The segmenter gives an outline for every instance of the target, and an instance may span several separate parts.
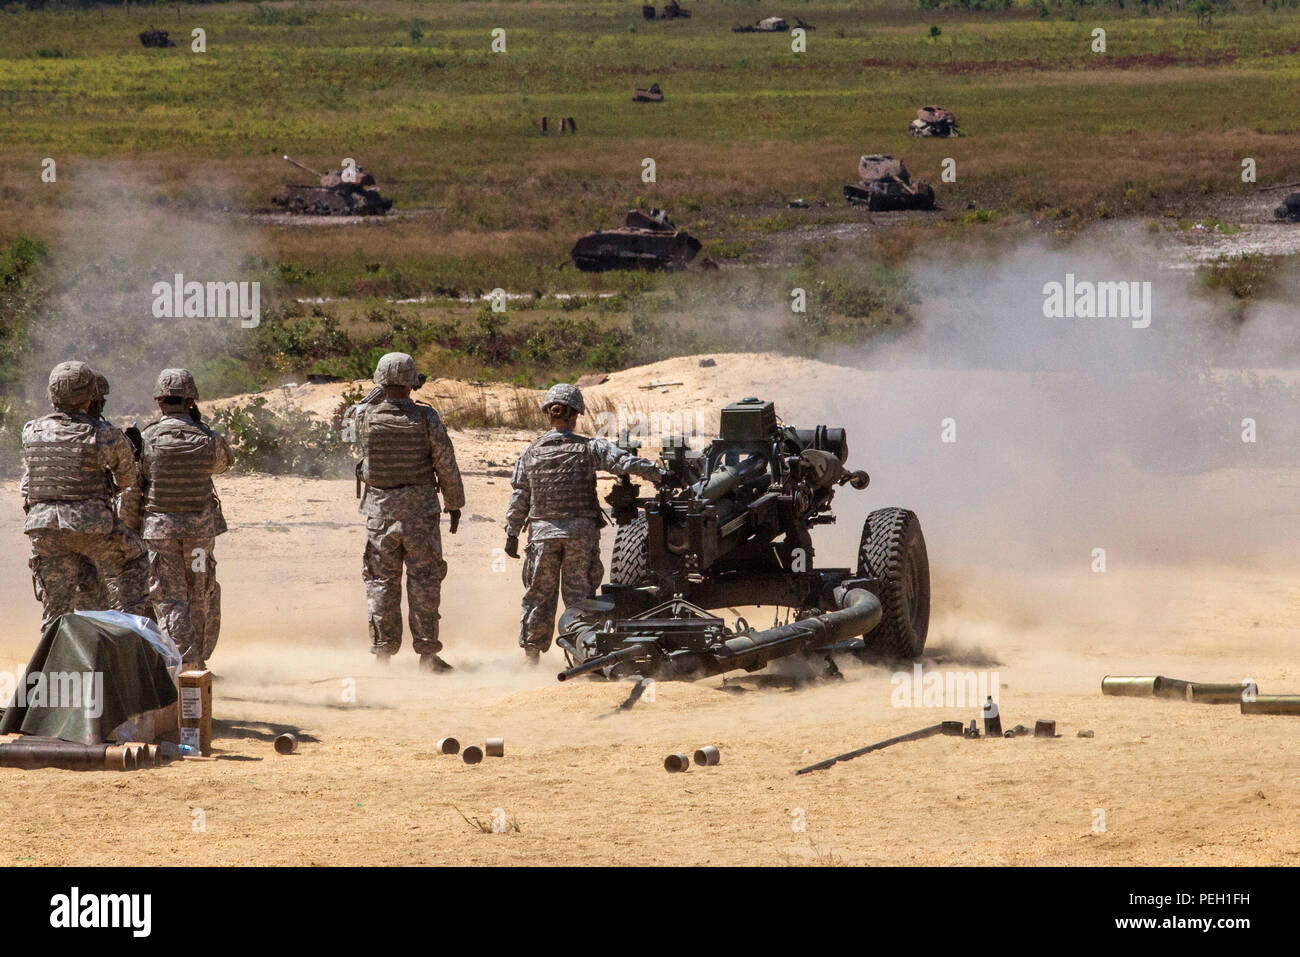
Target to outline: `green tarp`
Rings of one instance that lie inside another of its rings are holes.
[[[176,677],[180,657],[148,620],[113,612],[65,614],[48,626],[0,720],[0,734],[15,733],[52,737],[88,745],[109,740],[112,732],[128,718],[168,706],[177,700]]]

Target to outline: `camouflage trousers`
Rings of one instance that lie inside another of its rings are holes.
[[[217,564],[214,555],[215,537],[197,538],[150,538],[144,540],[149,552],[149,579],[150,593],[160,631],[174,642],[180,651],[185,664],[207,662],[213,653],[220,632],[220,587],[216,577]]]
[[[90,533],[59,529],[36,530],[29,533],[33,554],[29,562],[36,594],[43,604],[42,629],[59,616],[80,607],[76,601],[81,563],[89,560],[104,588],[106,601],[83,610],[110,609],[148,616],[148,565],[140,540],[124,527],[125,537],[117,529],[109,533]]]
[[[519,642],[522,647],[535,647],[544,652],[550,647],[556,614],[558,593],[562,592],[566,607],[576,601],[592,597],[602,582],[604,571],[600,556],[600,541],[598,532],[595,536],[531,541],[526,548],[523,569],[524,591]]]
[[[403,565],[406,571],[408,615],[413,648],[418,654],[435,653],[443,648],[438,636],[441,584],[447,573],[447,565],[443,559],[438,515],[400,520],[368,518],[366,544],[363,557],[363,578],[366,588],[368,619],[372,653],[397,653],[402,641],[401,595]]]
[[[73,608],[84,610],[100,610],[113,608],[146,618],[153,618],[153,611],[149,600],[148,561],[147,551],[138,534],[118,520],[112,535],[120,542],[122,554],[122,570],[115,581],[102,577],[94,562],[83,556],[79,563]]]

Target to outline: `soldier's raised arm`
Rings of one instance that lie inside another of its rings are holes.
[[[214,430],[208,429],[214,441],[214,456],[213,475],[221,474],[233,466],[233,453],[228,441],[224,436]]]
[[[459,511],[464,507],[465,497],[462,479],[458,468],[452,443],[440,418],[434,410],[429,409],[430,441],[434,469],[442,496],[444,508],[450,511]]]
[[[634,475],[658,484],[662,478],[662,470],[654,463],[646,459],[639,457],[619,448],[614,444],[603,438],[591,438],[590,447],[594,459],[600,469],[618,475]]]
[[[140,477],[133,446],[120,430],[105,422],[101,422],[99,430],[100,452],[102,465],[111,472],[118,489],[123,491],[139,485]]]

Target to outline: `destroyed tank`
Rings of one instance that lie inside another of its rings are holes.
[[[1279,206],[1274,210],[1275,219],[1292,222],[1300,222],[1300,192],[1294,192],[1287,195]]]
[[[909,174],[901,160],[882,154],[869,154],[861,157],[859,165],[859,184],[846,186],[842,189],[846,200],[853,205],[867,206],[871,211],[909,210],[929,210],[935,207],[933,187],[925,183],[912,183]]]
[[[278,195],[272,198],[273,203],[293,213],[324,216],[383,215],[392,207],[392,201],[382,197],[376,187],[374,177],[358,165],[322,173],[295,161],[286,155],[284,159],[291,164],[318,177],[319,186],[287,184]]]
[[[654,209],[649,214],[636,210],[627,212],[624,226],[616,229],[591,232],[578,239],[570,254],[574,264],[583,271],[603,271],[617,269],[683,269],[701,249],[701,243],[690,235],[677,229],[663,210]]]
[[[961,135],[958,129],[957,116],[950,111],[940,106],[925,106],[917,110],[917,118],[911,121],[909,128],[912,135],[923,137],[957,137]]]
[[[662,102],[664,98],[659,84],[655,83],[648,88],[634,88],[633,100],[637,102]]]
[[[143,32],[138,35],[143,46],[148,47],[175,47],[175,42],[169,39],[169,35],[167,31],[159,30],[152,28],[150,30]]]

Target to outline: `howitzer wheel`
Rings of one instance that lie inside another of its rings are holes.
[[[899,508],[886,508],[871,512],[865,521],[861,536],[858,567],[859,576],[876,578],[880,583],[879,597],[883,610],[880,624],[864,637],[866,654],[914,658],[922,653],[927,637],[930,600],[930,587],[927,550],[918,519],[914,512]]]
[[[648,524],[645,515],[640,515],[635,520],[617,529],[613,550],[610,574],[610,583],[624,585],[643,585],[649,578]]]

